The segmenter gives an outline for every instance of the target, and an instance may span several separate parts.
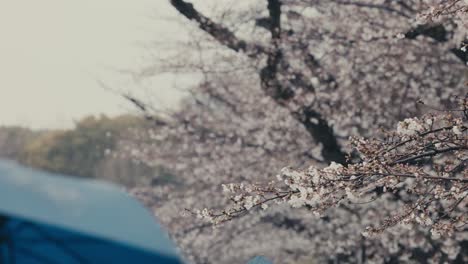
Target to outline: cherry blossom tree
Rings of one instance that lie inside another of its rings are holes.
[[[163,164],[179,176],[180,182],[172,185],[136,188],[131,192],[152,207],[163,224],[167,226],[188,259],[196,263],[229,263],[245,261],[253,255],[263,254],[281,263],[289,263],[310,258],[316,261],[376,262],[465,260],[461,248],[467,244],[467,232],[460,226],[466,219],[466,116],[466,100],[455,96],[466,93],[466,7],[462,1],[421,1],[271,0],[246,2],[245,6],[200,11],[194,4],[181,0],[170,0],[193,35],[175,57],[143,70],[138,77],[145,78],[154,71],[199,72],[203,81],[193,86],[180,109],[170,112],[153,111],[150,104],[141,98],[126,96],[155,124],[154,129],[134,132],[132,139],[121,143],[122,154],[150,165]],[[186,209],[211,222],[224,224],[214,232],[210,224],[179,214]],[[455,106],[457,110],[437,115],[428,115],[433,108],[450,109]],[[230,193],[229,199],[223,199],[219,194],[222,188]],[[390,130],[398,123],[397,132]],[[195,210],[204,207],[218,209]],[[347,160],[347,152],[353,153]]]

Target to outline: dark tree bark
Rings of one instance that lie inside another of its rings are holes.
[[[227,28],[213,21],[196,10],[192,4],[182,0],[170,0],[171,5],[182,15],[188,19],[196,22],[199,28],[211,36],[221,44],[230,49],[236,52],[242,52],[252,58],[267,57],[267,63],[259,72],[259,76],[263,91],[280,105],[286,107],[288,101],[295,97],[295,93],[294,89],[283,84],[279,81],[278,76],[282,70],[289,68],[288,63],[284,60],[280,45],[281,39],[281,0],[267,0],[267,6],[269,14],[269,18],[264,18],[262,25],[269,29],[271,36],[270,47],[264,47],[256,44],[252,44],[238,38]],[[346,157],[334,133],[332,128],[321,114],[310,106],[303,106],[298,110],[291,112],[292,116],[301,123],[314,140],[322,145],[322,155],[326,162],[334,161],[340,163],[346,163]],[[308,91],[313,92],[314,88],[307,80],[303,74],[299,72],[294,72],[292,76],[295,76],[294,84]],[[319,68],[318,62],[310,67]]]
[[[259,45],[249,44],[245,41],[238,38],[228,29],[220,24],[216,23],[196,10],[192,4],[188,2],[181,0],[170,0],[171,5],[182,15],[188,19],[197,22],[200,29],[206,32],[214,38],[221,44],[229,48],[234,51],[239,52],[244,52],[250,57],[256,57],[263,52],[264,52],[264,48]]]
[[[437,24],[435,25],[421,25],[405,33],[405,38],[411,39],[415,39],[419,36],[425,36],[433,39],[438,42],[444,42],[448,41],[448,35],[449,33],[443,25]],[[462,51],[460,48],[457,47],[450,49],[450,53],[456,56],[460,61],[466,65],[468,61],[468,52]]]

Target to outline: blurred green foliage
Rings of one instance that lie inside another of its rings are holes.
[[[134,185],[167,182],[172,180],[172,175],[162,168],[150,168],[142,164],[138,164],[129,160],[109,155],[117,145],[119,140],[131,129],[141,129],[147,127],[147,121],[139,117],[131,115],[124,115],[112,118],[102,115],[98,117],[90,116],[77,122],[74,129],[66,130],[34,131],[25,128],[11,127],[0,127],[0,157],[14,159],[25,165],[36,168],[58,173],[91,178],[98,178],[113,181],[130,187]]]
[[[142,119],[132,116],[120,116],[116,118],[109,118],[103,115],[97,118],[92,116],[83,119],[76,123],[76,127],[72,130],[56,131],[52,131],[44,134],[38,137],[25,146],[24,153],[20,156],[20,160],[24,163],[33,167],[41,168],[50,171],[85,177],[96,177],[94,170],[100,161],[104,159],[105,152],[114,148],[115,144],[115,139],[120,132],[129,128],[143,125]]]
[[[41,131],[33,131],[27,128],[16,126],[9,127],[1,126],[0,129],[0,158],[7,159],[17,159],[22,153],[25,147],[25,145],[32,141],[35,138],[45,133]]]

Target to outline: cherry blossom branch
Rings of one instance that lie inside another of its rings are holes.
[[[435,116],[430,115],[421,119],[406,119],[398,124],[397,132],[387,134],[392,140],[374,140],[354,139],[353,144],[362,155],[362,162],[349,164],[345,167],[335,162],[322,170],[313,166],[304,171],[285,168],[278,177],[278,183],[243,185],[230,184],[222,186],[225,191],[234,195],[230,198],[234,202],[234,206],[219,213],[208,210],[200,211],[198,215],[216,224],[228,221],[257,207],[268,208],[268,203],[274,200],[278,203],[287,203],[294,207],[307,206],[311,211],[320,215],[332,207],[337,207],[347,201],[352,204],[361,205],[374,202],[385,193],[393,193],[396,199],[401,191],[406,191],[410,196],[404,200],[405,208],[403,212],[384,219],[379,227],[367,227],[363,235],[377,234],[400,223],[415,223],[431,227],[434,233],[441,234],[443,230],[455,230],[462,220],[457,214],[464,214],[463,203],[468,195],[468,170],[459,167],[468,159],[468,146],[467,127],[460,116],[456,117],[452,111]],[[451,206],[441,208],[439,216],[434,216],[428,211],[429,205],[440,207],[450,201]],[[412,163],[431,156],[431,172],[424,162]],[[453,156],[463,161],[450,168]],[[370,195],[370,199],[365,202],[357,201],[358,199]],[[387,144],[391,146],[381,150]],[[446,221],[451,221],[450,227]],[[444,201],[436,204],[435,201]]]
[[[179,12],[188,19],[196,22],[200,29],[208,33],[219,42],[229,48],[236,52],[242,51],[246,53],[249,57],[256,58],[261,54],[265,52],[265,48],[261,46],[256,44],[252,44],[240,39],[236,36],[227,28],[213,21],[196,10],[192,4],[182,0],[170,0],[170,4]]]

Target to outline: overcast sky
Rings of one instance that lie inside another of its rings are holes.
[[[38,128],[47,128],[70,127],[74,120],[88,114],[106,113],[112,115],[127,111],[132,108],[119,97],[99,86],[97,80],[101,80],[118,88],[127,87],[131,88],[135,85],[126,79],[114,69],[139,67],[140,60],[147,51],[140,44],[164,40],[172,34],[182,34],[182,30],[177,23],[157,21],[154,17],[168,17],[175,16],[175,11],[169,7],[167,1],[158,0],[0,0],[0,125],[22,125]],[[173,78],[161,78],[158,82],[157,96],[159,100],[171,105],[181,96],[171,88]]]

